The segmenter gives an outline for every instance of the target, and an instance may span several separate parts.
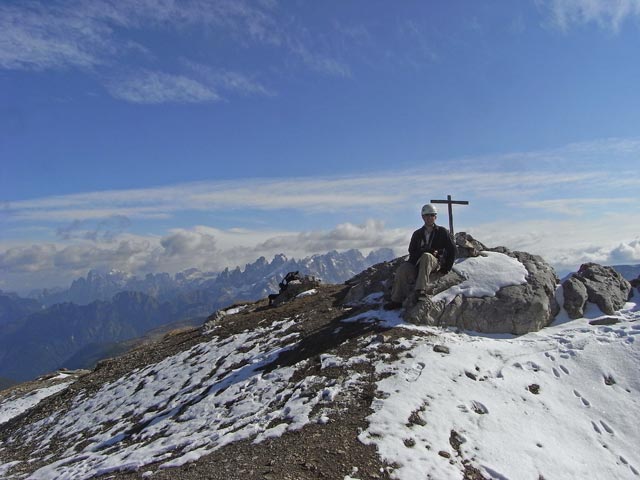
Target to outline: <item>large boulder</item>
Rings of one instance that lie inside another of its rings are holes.
[[[559,281],[552,267],[540,257],[523,252],[513,252],[501,246],[490,250],[466,233],[459,233],[456,237],[456,242],[460,256],[458,262],[463,262],[471,258],[487,256],[481,249],[511,257],[519,262],[526,272],[526,278],[521,284],[505,286],[496,290],[495,295],[475,296],[456,295],[453,299],[433,301],[438,295],[464,282],[466,278],[454,270],[445,275],[434,274],[434,281],[428,290],[429,298],[419,300],[410,296],[403,304],[403,317],[406,321],[418,324],[440,326],[452,326],[487,333],[505,333],[520,334],[538,330],[551,323],[559,311],[559,306],[555,298],[555,290]],[[345,303],[354,304],[365,302],[377,293],[379,298],[383,294],[388,300],[395,270],[406,258],[402,257],[390,262],[376,265],[347,282],[350,287],[345,299]]]
[[[613,268],[593,263],[582,264],[579,270],[563,282],[564,306],[570,318],[579,318],[583,316],[587,301],[596,304],[604,314],[610,315],[621,309],[630,298],[632,285]]]
[[[588,299],[588,293],[584,283],[574,276],[572,276],[562,283],[564,297],[564,301],[563,305],[568,315],[572,319],[581,318],[584,314],[584,309]]]
[[[417,302],[405,310],[404,319],[413,323],[440,326],[450,326],[487,333],[501,333],[522,334],[540,329],[550,324],[560,310],[555,297],[555,288],[558,280],[553,268],[540,257],[523,252],[512,252],[503,247],[492,250],[516,259],[524,266],[527,272],[526,282],[519,285],[511,285],[499,289],[494,296],[472,297],[458,295],[448,303],[444,301],[435,302],[431,299]]]

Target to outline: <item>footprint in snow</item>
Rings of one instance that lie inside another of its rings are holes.
[[[415,364],[410,368],[406,370],[406,380],[410,382],[414,382],[417,381],[421,374],[425,366],[425,363],[421,362],[419,362]]]
[[[619,454],[618,458],[621,463],[629,467],[633,474],[637,476],[640,476],[640,472],[631,464],[630,464],[626,458],[620,455]]]
[[[551,361],[555,361],[555,356],[548,352],[545,352],[545,356],[551,360]]]
[[[561,370],[564,374],[569,375],[570,373],[569,369],[567,368],[563,365],[559,365],[559,367],[560,371],[554,367],[553,366],[552,371],[555,377],[560,378],[561,374],[560,372]]]
[[[480,402],[476,401],[472,401],[471,404],[471,408],[475,413],[480,414],[488,414],[489,412],[488,408],[485,405]]]
[[[573,390],[574,395],[580,399],[582,403],[585,407],[590,407],[591,405],[589,401],[581,395],[579,391],[575,390]]]
[[[606,432],[611,435],[615,435],[615,432],[605,421],[601,420],[600,419],[600,423]]]

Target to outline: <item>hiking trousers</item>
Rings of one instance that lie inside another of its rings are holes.
[[[417,266],[409,262],[405,262],[399,266],[396,271],[391,296],[391,301],[402,303],[413,290],[418,291],[425,291],[430,282],[433,273],[439,269],[439,263],[436,257],[429,253],[423,253],[420,258]]]

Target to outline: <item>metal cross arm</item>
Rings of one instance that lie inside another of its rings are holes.
[[[450,233],[453,237],[454,234],[453,223],[453,211],[452,206],[453,204],[460,205],[468,205],[469,203],[468,201],[464,201],[452,200],[451,195],[447,195],[447,200],[431,200],[431,203],[436,204],[447,204],[448,206]]]

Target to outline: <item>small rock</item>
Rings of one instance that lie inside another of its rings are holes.
[[[405,447],[410,448],[414,447],[416,444],[415,440],[412,438],[408,438],[403,441]]]
[[[603,317],[605,318],[596,319],[589,321],[590,326],[591,325],[597,326],[604,325],[613,325],[619,323],[619,319],[615,317]]]
[[[438,452],[438,456],[439,455],[444,458],[449,458],[451,457],[450,453],[441,450],[441,451]]]
[[[450,349],[447,347],[443,345],[436,345],[433,347],[433,351],[439,353],[448,354],[450,353]]]
[[[527,390],[533,394],[539,394],[540,390],[540,386],[537,384],[532,384],[528,386],[527,385]]]

